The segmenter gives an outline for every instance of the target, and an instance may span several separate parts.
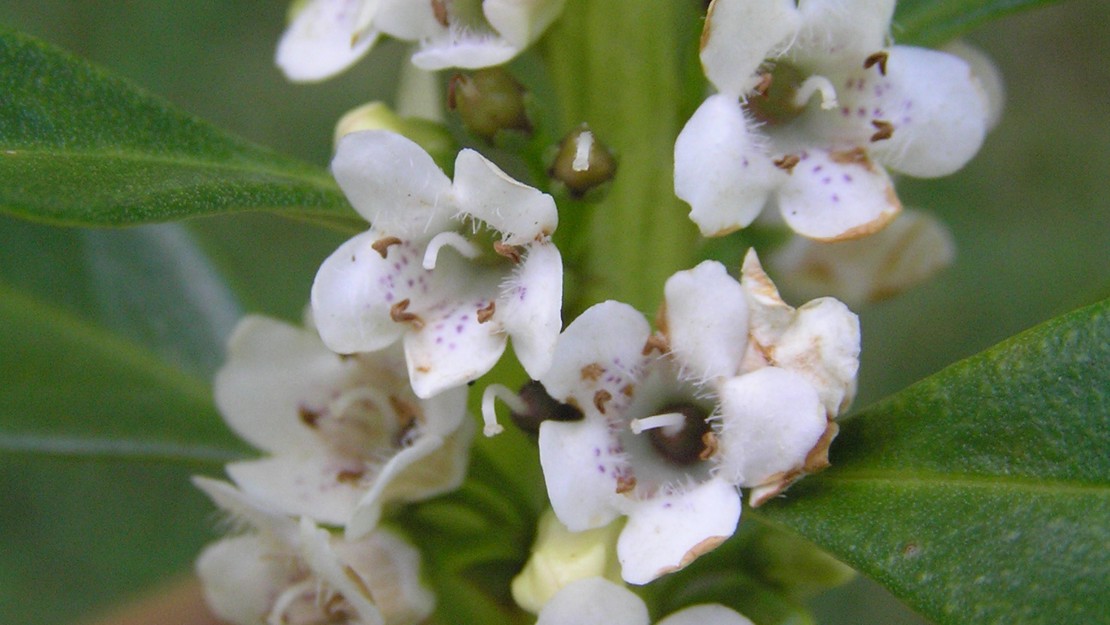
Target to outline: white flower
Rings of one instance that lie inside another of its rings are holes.
[[[211,544],[199,556],[196,567],[208,605],[217,616],[235,625],[309,625],[323,622],[353,625],[404,625],[423,621],[434,609],[434,596],[419,583],[419,553],[401,538],[382,529],[358,541],[347,541],[320,528],[309,519],[294,520],[255,501],[225,482],[195,476],[194,483],[247,531]]]
[[[347,241],[322,264],[312,288],[312,309],[324,344],[340,353],[375,351],[402,340],[414,393],[423,399],[478,378],[498,361],[511,335],[517,357],[531,377],[538,377],[549,365],[561,323],[562,257],[549,239],[557,224],[557,211],[552,197],[513,180],[474,150],[462,150],[456,159],[454,183],[437,167],[430,156],[410,140],[388,131],[365,131],[342,137],[331,169],[354,208],[372,224],[371,230]],[[487,229],[501,233],[501,240],[483,246],[468,234],[489,235]]]
[[[703,103],[680,133],[675,146],[675,192],[692,206],[691,217],[706,236],[720,235],[749,225],[768,203],[776,204],[789,227],[808,238],[830,241],[858,238],[881,230],[902,209],[885,167],[916,177],[942,176],[958,170],[976,153],[983,140],[991,114],[987,94],[967,62],[951,54],[922,48],[885,45],[895,0],[800,0],[796,7],[794,0],[715,0],[707,16],[701,58],[707,76],[720,92]]]
[[[602,578],[581,579],[564,587],[541,609],[536,625],[650,625],[650,618],[643,600],[626,588]],[[724,606],[717,604],[703,604],[682,609],[659,621],[656,625],[753,625],[752,621]]]
[[[796,236],[768,258],[768,265],[783,284],[789,284],[789,292],[804,297],[831,295],[851,305],[884,300],[923,282],[951,264],[955,256],[955,245],[952,235],[941,221],[922,211],[907,209],[885,229],[866,239],[826,243]]]
[[[227,466],[228,475],[252,498],[284,514],[309,517],[324,524],[346,526],[350,537],[358,538],[376,527],[383,503],[424,499],[457,488],[464,478],[474,426],[465,411],[466,389],[453,389],[428,399],[417,399],[410,389],[399,349],[344,358],[326,349],[314,332],[256,315],[242,320],[229,341],[229,359],[215,377],[215,400],[230,427],[246,441],[272,455],[261,459],[233,462]]]
[[[411,61],[420,68],[430,70],[458,67],[473,69],[503,64],[513,58],[538,38],[562,11],[565,0],[355,0],[308,0],[302,7],[295,6],[295,13],[278,46],[275,61],[290,80],[307,82],[323,80],[342,72],[368,52],[382,34],[418,44]]]
[[[539,379],[553,398],[581,409],[585,418],[572,422],[545,421],[540,428],[540,455],[549,497],[556,515],[572,532],[603,526],[623,515],[629,517],[616,546],[624,580],[639,585],[683,567],[733,534],[740,515],[740,486],[754,488],[762,500],[817,466],[809,461],[814,454],[821,456],[836,429],[830,421],[851,398],[859,345],[857,318],[835,299],[816,300],[798,310],[777,306],[765,291],[770,282],[740,286],[719,263],[706,262],[691,270],[677,273],[667,281],[659,334],[653,336],[641,314],[625,304],[607,302],[591,307],[568,327],[559,340],[552,368]]]

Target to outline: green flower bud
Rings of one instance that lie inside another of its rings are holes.
[[[533,128],[525,110],[525,88],[503,68],[495,67],[476,71],[472,74],[456,74],[449,83],[448,98],[448,108],[457,110],[464,125],[469,132],[488,141],[492,141],[497,132],[503,129],[516,130],[529,134]]]
[[[616,175],[617,163],[611,151],[602,142],[597,139],[587,125],[583,125],[566,135],[560,144],[556,157],[548,173],[550,177],[563,183],[574,196],[580,197],[590,190],[611,180]]]

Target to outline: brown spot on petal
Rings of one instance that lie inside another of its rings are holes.
[[[371,246],[383,259],[387,256],[389,247],[402,243],[402,240],[396,237],[391,236],[379,239],[372,243]]]
[[[353,469],[355,470],[345,469],[338,472],[336,478],[337,481],[343,483],[353,483],[362,478],[365,473],[365,469]]]
[[[407,311],[411,301],[407,298],[392,305],[390,309],[390,314],[392,321],[400,323],[408,323],[412,325],[414,329],[419,330],[423,328],[424,324],[422,318],[415,314]]]
[[[601,364],[595,362],[582,367],[580,374],[582,380],[596,381],[599,380],[606,370]]]
[[[488,305],[477,310],[476,315],[477,321],[480,323],[487,323],[494,315],[496,307],[494,301],[490,301]]]
[[[323,416],[323,411],[312,408],[304,404],[300,404],[297,408],[298,415],[300,419],[308,428],[317,428],[319,419]]]
[[[875,142],[889,139],[893,136],[894,126],[890,122],[883,120],[872,120],[871,125],[876,128],[876,132],[868,139],[872,142]]]
[[[605,414],[605,404],[612,399],[612,395],[608,390],[602,389],[596,392],[593,399],[595,408],[602,414]]]
[[[656,577],[660,577],[675,572],[684,568],[701,556],[715,549],[723,543],[729,537],[725,536],[711,536],[701,541],[692,547],[682,558],[677,566],[665,567],[656,572]]]
[[[877,65],[879,69],[880,74],[886,76],[887,61],[890,55],[885,51],[879,51],[868,56],[865,60],[863,66],[865,70]]]
[[[712,20],[716,2],[714,0],[708,6],[704,24],[699,43],[699,50],[704,50],[708,43],[711,36],[712,24]]]
[[[813,240],[824,242],[835,242],[851,240],[865,237],[883,230],[898,214],[902,208],[901,204],[894,192],[892,185],[886,190],[887,201],[893,209],[882,213],[871,221],[846,230],[836,236],[823,238],[813,237]]]
[[[819,472],[830,466],[828,455],[829,449],[832,442],[838,434],[839,426],[835,421],[829,420],[825,430],[813,448],[807,455],[803,464],[803,470],[807,475]]]
[[[785,171],[789,174],[800,161],[800,156],[789,154],[773,161],[773,163],[776,167]]]

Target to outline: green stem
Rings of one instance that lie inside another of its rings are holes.
[[[697,47],[698,2],[643,2],[635,0],[571,1],[545,41],[544,51],[560,102],[561,122],[567,130],[586,121],[598,138],[613,148],[620,160],[617,175],[603,200],[591,207],[592,217],[584,221],[587,232],[570,233],[576,238],[587,237],[588,247],[581,267],[585,274],[579,295],[573,299],[585,304],[616,298],[649,313],[661,302],[663,282],[675,271],[688,267],[693,261],[698,232],[687,217],[689,208],[675,197],[673,190],[673,143],[687,116],[689,98],[683,92],[689,81],[691,51]]]

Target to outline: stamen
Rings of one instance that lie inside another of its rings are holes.
[[[886,51],[879,51],[868,56],[865,60],[863,66],[866,70],[877,64],[881,75],[886,76],[886,66],[889,55]]]
[[[873,142],[890,139],[892,137],[894,130],[894,126],[890,122],[883,120],[874,120],[870,123],[877,131],[870,137],[870,141]]]
[[[793,168],[800,162],[800,157],[796,155],[788,154],[780,158],[773,161],[773,163],[776,167],[785,171],[788,173],[792,173]]]
[[[499,384],[491,384],[484,389],[481,402],[481,409],[484,423],[483,432],[485,436],[491,437],[503,432],[503,428],[497,421],[495,405],[495,400],[499,399],[509,407],[511,411],[524,414],[528,411],[528,406],[519,396],[503,385]]]
[[[479,323],[486,323],[494,316],[496,308],[495,301],[491,300],[488,305],[476,311],[476,318]]]
[[[809,77],[799,86],[795,96],[794,105],[803,108],[813,95],[818,92],[822,95],[821,108],[825,110],[836,108],[839,106],[834,85],[827,78],[817,75]]]
[[[438,23],[445,28],[449,27],[449,14],[446,0],[431,0],[431,4],[433,11],[433,16]]]
[[[419,330],[423,328],[424,324],[423,319],[414,313],[406,312],[411,301],[407,298],[392,305],[390,311],[391,320],[400,323],[411,323],[414,329]]]
[[[659,334],[652,334],[646,341],[641,353],[644,357],[655,351],[665,355],[669,350],[669,344],[663,336]]]
[[[500,241],[495,241],[493,244],[494,251],[498,254],[507,258],[516,265],[521,261],[522,255],[518,249],[514,246],[503,243]]]
[[[686,416],[678,412],[671,412],[647,417],[640,419],[633,419],[630,423],[630,427],[635,434],[639,434],[645,431],[663,427],[663,433],[668,436],[675,436],[682,430],[686,422]]]
[[[445,245],[454,248],[464,257],[470,259],[477,258],[480,254],[479,248],[457,232],[447,231],[437,235],[428,243],[422,263],[424,269],[431,270],[435,268],[439,252]]]
[[[605,414],[605,404],[612,399],[612,395],[608,390],[602,389],[596,392],[593,399],[595,407],[601,414]]]
[[[766,96],[772,85],[773,81],[773,75],[769,71],[760,75],[758,83],[753,87],[753,91],[760,96]]]
[[[389,236],[390,237],[385,237],[374,242],[371,246],[383,259],[387,257],[388,251],[389,248],[394,245],[401,244],[402,240],[397,237]]]

